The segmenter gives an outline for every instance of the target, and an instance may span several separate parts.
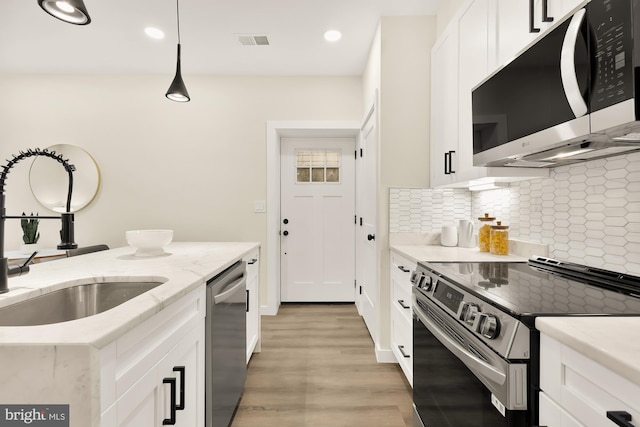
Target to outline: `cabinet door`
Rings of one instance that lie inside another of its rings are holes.
[[[258,250],[246,258],[247,266],[247,282],[246,286],[247,292],[247,316],[246,320],[247,328],[247,336],[246,359],[248,364],[253,352],[260,352],[260,311],[258,295],[259,289],[259,265]]]
[[[511,60],[521,51],[544,33],[551,27],[561,21],[565,15],[582,2],[574,0],[497,0],[498,24],[497,28],[498,52],[498,64],[504,64]]]
[[[495,36],[490,28],[491,12],[496,13],[493,9],[493,2],[489,0],[474,0],[460,17],[458,26],[459,52],[458,110],[459,142],[458,153],[459,163],[458,180],[470,180],[487,176],[487,168],[473,166],[473,137],[472,114],[472,89],[486,77],[489,71],[490,43],[491,38]]]
[[[204,425],[204,416],[205,412],[204,401],[204,347],[205,327],[202,323],[182,339],[163,361],[161,370],[165,378],[174,378],[176,382],[176,404],[177,408],[175,412],[176,426],[192,427]],[[171,417],[170,400],[163,405],[165,417]],[[170,387],[164,391],[171,392]],[[167,408],[170,410],[167,415]]]
[[[179,343],[119,398],[116,404],[117,425],[121,427],[154,427],[163,425],[164,420],[173,420],[176,426],[191,427],[197,425],[204,425],[204,323],[200,324],[181,339]]]
[[[431,169],[430,173],[431,185],[433,187],[449,184],[454,181],[458,166],[457,148],[458,144],[458,57],[457,23],[453,22],[447,28],[432,50],[431,119],[431,157],[430,161]]]

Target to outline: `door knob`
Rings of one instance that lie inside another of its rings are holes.
[[[285,218],[283,221],[284,224],[288,224],[289,222],[289,220]]]
[[[284,230],[286,231],[283,231],[283,235],[286,236],[288,236],[289,232],[288,234],[288,231]]]
[[[371,234],[368,234],[367,236],[367,240],[370,241],[375,240],[375,235]]]

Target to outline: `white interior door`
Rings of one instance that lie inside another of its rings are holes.
[[[355,276],[355,164],[354,156],[355,138],[281,138],[281,301],[286,302],[353,302],[355,298],[354,280]]]
[[[358,200],[358,225],[356,233],[357,299],[357,306],[374,340],[378,331],[376,309],[378,305],[377,260],[377,249],[375,240],[377,217],[377,149],[378,143],[377,116],[374,104],[371,109],[362,127],[358,168],[358,182],[357,186]]]

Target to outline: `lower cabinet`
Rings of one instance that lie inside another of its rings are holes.
[[[110,344],[101,351],[101,405],[102,411],[100,423],[102,427],[114,426],[151,427],[166,425],[185,426],[204,425],[204,322],[206,305],[204,284]]]
[[[260,318],[259,293],[259,249],[257,249],[244,259],[247,264],[247,281],[246,285],[247,299],[247,337],[246,358],[247,364],[254,352],[260,352],[260,335],[261,325]]]
[[[393,251],[391,251],[390,260],[390,284],[391,292],[390,296],[391,346],[393,352],[409,383],[413,386],[413,356],[412,317],[412,285],[410,280],[411,274],[416,268],[416,264]]]
[[[540,356],[540,402],[539,425],[551,427],[591,427],[640,425],[640,385],[633,383],[595,361],[550,337],[541,333]],[[608,416],[608,412],[617,412],[609,415],[618,418],[618,422],[612,421]],[[626,423],[622,418],[630,416]]]

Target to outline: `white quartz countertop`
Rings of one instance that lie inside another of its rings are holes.
[[[507,255],[494,255],[486,252],[482,252],[477,248],[448,247],[435,245],[392,245],[390,249],[410,260],[417,263],[421,261],[440,262],[525,262],[528,258],[511,254]]]
[[[598,317],[540,317],[536,319],[536,328],[542,332],[631,381],[640,386],[640,317]]]
[[[136,257],[134,248],[126,247],[32,265],[30,273],[9,279],[9,293],[0,294],[0,308],[50,291],[91,281],[102,282],[116,280],[162,281],[166,282],[112,309],[86,318],[49,325],[13,327],[0,327],[0,345],[25,344],[87,344],[101,348],[203,283],[259,247],[257,242],[226,242],[216,243],[194,242],[176,242],[168,246],[164,255],[151,257]]]

